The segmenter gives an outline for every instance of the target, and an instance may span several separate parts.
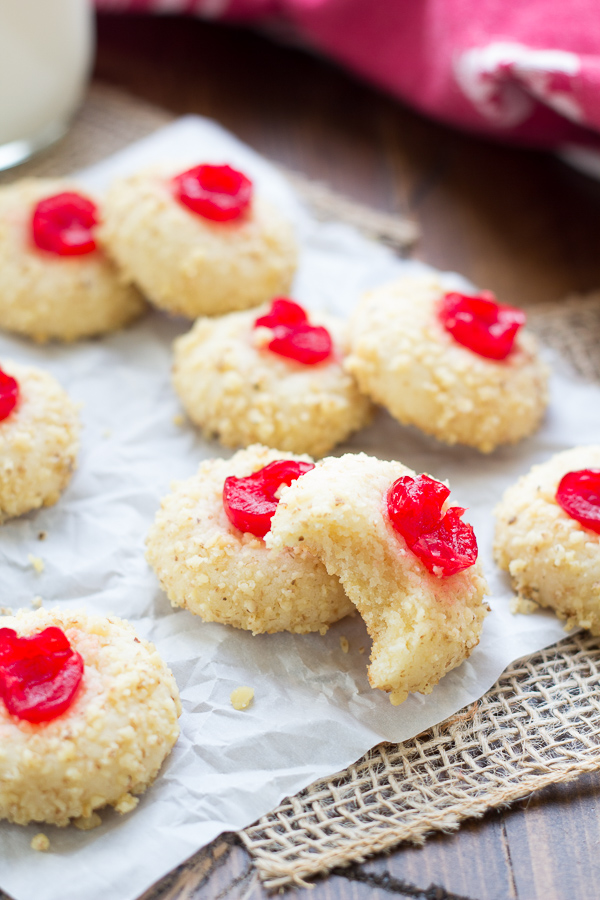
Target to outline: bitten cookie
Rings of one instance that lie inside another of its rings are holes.
[[[328,626],[354,610],[335,576],[327,574],[322,563],[306,550],[298,554],[284,548],[277,551],[268,550],[261,536],[235,527],[226,513],[223,498],[226,478],[243,479],[277,460],[301,459],[256,445],[236,453],[230,460],[215,459],[203,463],[195,476],[174,486],[174,492],[164,499],[147,540],[147,558],[173,605],[185,607],[205,620],[231,625],[257,633],[285,631],[300,633],[326,630]],[[257,495],[259,506],[265,498]]]
[[[216,438],[227,446],[246,446],[255,442],[287,451],[321,456],[354,431],[369,423],[372,410],[371,402],[360,393],[353,378],[343,370],[342,361],[347,348],[346,325],[340,320],[325,315],[311,316],[317,326],[306,325],[322,340],[325,327],[332,340],[329,353],[326,347],[314,362],[304,362],[281,353],[269,348],[280,326],[271,323],[271,328],[257,323],[271,320],[269,308],[256,311],[235,313],[215,319],[200,318],[189,333],[176,340],[174,347],[173,383],[190,419],[203,429],[208,438]],[[285,302],[305,314],[301,307],[286,300],[277,300],[270,308]],[[302,337],[305,342],[311,334],[308,330]]]
[[[519,328],[525,317],[520,311],[497,304],[487,292],[471,297],[447,291],[434,276],[410,276],[381,287],[364,296],[353,316],[350,328],[351,353],[345,366],[357,379],[360,389],[387,408],[400,423],[412,425],[448,444],[463,443],[488,453],[501,444],[513,443],[531,434],[539,426],[547,404],[547,367],[539,358],[535,338]]]
[[[541,606],[553,608],[560,617],[567,620],[567,627],[582,626],[600,635],[600,445],[575,448],[558,454],[542,464],[535,466],[515,484],[508,488],[496,510],[497,523],[494,547],[495,559],[500,567],[509,572],[513,587],[519,599],[533,601]]]
[[[59,384],[51,375],[36,368],[9,362],[0,373],[0,522],[41,507],[54,505],[70,480],[76,464],[80,427],[76,406]]]
[[[477,559],[477,549],[471,527],[459,520],[464,510],[446,507],[445,500],[450,491],[441,483],[415,473],[398,462],[385,462],[363,454],[328,458],[281,492],[281,498],[265,540],[268,547],[281,552],[286,547],[305,548],[322,560],[329,574],[337,576],[361,615],[373,640],[369,674],[371,686],[390,692],[393,705],[403,702],[410,692],[429,693],[441,677],[468,657],[478,642],[487,607],[483,600],[488,588]]]
[[[132,626],[122,620],[57,609],[19,612],[15,617],[0,617],[0,818],[24,825],[33,821],[65,826],[72,820],[84,829],[100,822],[93,812],[109,804],[124,814],[135,807],[138,795],[150,785],[178,737],[179,698],[174,678],[151,644],[138,638]]]
[[[164,310],[192,318],[204,315],[216,315],[259,305],[277,294],[288,292],[297,264],[297,250],[292,228],[279,212],[259,194],[252,192],[233,217],[222,219],[208,217],[216,212],[210,201],[211,196],[228,201],[237,199],[226,192],[219,194],[217,171],[215,191],[205,190],[207,202],[188,205],[183,201],[181,178],[189,173],[165,173],[147,171],[116,182],[109,192],[105,204],[105,222],[101,236],[128,277],[139,286],[152,303]],[[202,184],[191,174],[183,185],[202,193]],[[200,166],[190,172],[202,169],[235,171],[226,166]],[[225,172],[224,188],[231,186]]]
[[[142,314],[147,305],[135,288],[125,283],[115,265],[96,245],[96,229],[99,213],[95,204],[72,187],[58,180],[28,179],[0,188],[0,328],[28,336],[39,342],[51,340],[70,341],[118,330]]]

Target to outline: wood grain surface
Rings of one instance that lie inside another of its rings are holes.
[[[386,211],[408,213],[418,221],[423,233],[414,255],[438,267],[458,270],[481,285],[495,290],[503,302],[526,305],[600,287],[600,185],[573,171],[548,154],[490,144],[425,120],[385,95],[361,83],[332,64],[305,51],[280,45],[253,31],[167,16],[160,18],[100,16],[96,76],[179,114],[194,112],[214,117],[261,153],[293,169],[322,180],[351,197]],[[597,776],[587,776],[572,784],[549,789],[502,813],[493,813],[451,835],[433,835],[422,848],[407,847],[319,879],[312,890],[297,888],[287,893],[299,900],[378,900],[391,894],[418,900],[506,900],[596,900],[600,894],[600,783]],[[223,836],[143,896],[147,900],[262,900],[266,897],[247,855],[233,836]]]

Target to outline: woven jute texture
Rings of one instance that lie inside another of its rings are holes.
[[[304,883],[305,879],[390,848],[403,841],[422,842],[429,831],[456,829],[463,820],[512,802],[552,783],[567,781],[600,767],[600,650],[592,637],[576,636],[510,666],[491,690],[478,702],[425,733],[399,745],[381,744],[348,770],[315,783],[240,834],[268,888]],[[59,143],[18,170],[0,174],[0,183],[24,175],[60,175],[94,163],[171,121],[171,115],[105,86],[94,85],[69,134]],[[529,309],[529,322],[546,344],[557,350],[585,380],[600,380],[600,296],[599,292]],[[368,209],[294,173],[286,173],[318,217],[344,220],[402,253],[418,237],[414,222]],[[199,853],[177,878],[177,891],[197,882],[203,857]]]

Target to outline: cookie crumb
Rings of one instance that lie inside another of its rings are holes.
[[[42,852],[48,851],[50,847],[50,842],[48,837],[43,833],[37,833],[32,839],[30,843],[31,849]]]
[[[178,427],[183,427],[185,424],[185,418],[182,414],[178,414],[173,417],[173,424],[177,426]]]
[[[91,830],[101,825],[102,821],[100,817],[97,813],[93,812],[90,816],[82,816],[73,820],[72,824],[80,830],[84,831]]]
[[[0,607],[0,615],[7,616],[12,616],[13,614],[13,610],[11,607],[1,606]]]
[[[232,691],[230,698],[231,703],[234,709],[241,710],[248,708],[253,701],[254,697],[254,689],[246,686],[240,686]]]
[[[364,646],[360,646],[358,651],[360,655],[361,654],[364,654],[365,650],[365,648]]]
[[[535,602],[515,595],[510,601],[509,606],[510,611],[512,615],[521,614],[527,615],[539,610],[539,606]]]
[[[41,596],[34,596],[31,602],[31,605],[33,609],[39,609],[41,608],[43,604],[43,600]]]
[[[44,571],[45,567],[44,561],[39,557],[37,557],[32,554],[28,554],[28,560],[36,572],[36,573],[40,574]]]
[[[344,654],[347,654],[349,650],[349,643],[346,637],[344,636],[340,636],[339,640],[341,649]]]
[[[44,530],[43,530],[38,533],[38,540],[43,541],[47,538],[47,532]]]
[[[139,799],[128,793],[124,793],[114,805],[114,807],[118,813],[125,814],[132,811],[139,804]]]

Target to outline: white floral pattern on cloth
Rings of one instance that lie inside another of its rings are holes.
[[[95,0],[98,10],[112,12],[179,13],[213,19],[279,26],[276,33],[295,37],[427,115],[468,131],[539,147],[563,148],[569,145],[600,149],[600,28],[598,24],[598,0],[533,0],[499,3],[494,0],[423,0],[411,3],[404,0]]]
[[[583,112],[574,94],[573,81],[580,74],[581,64],[579,57],[573,53],[557,49],[538,50],[520,44],[507,42],[495,42],[483,47],[476,47],[463,52],[455,61],[455,77],[463,92],[474,105],[481,115],[502,127],[512,127],[526,120],[532,113],[536,100],[543,102],[562,115],[578,123],[584,122]]]

